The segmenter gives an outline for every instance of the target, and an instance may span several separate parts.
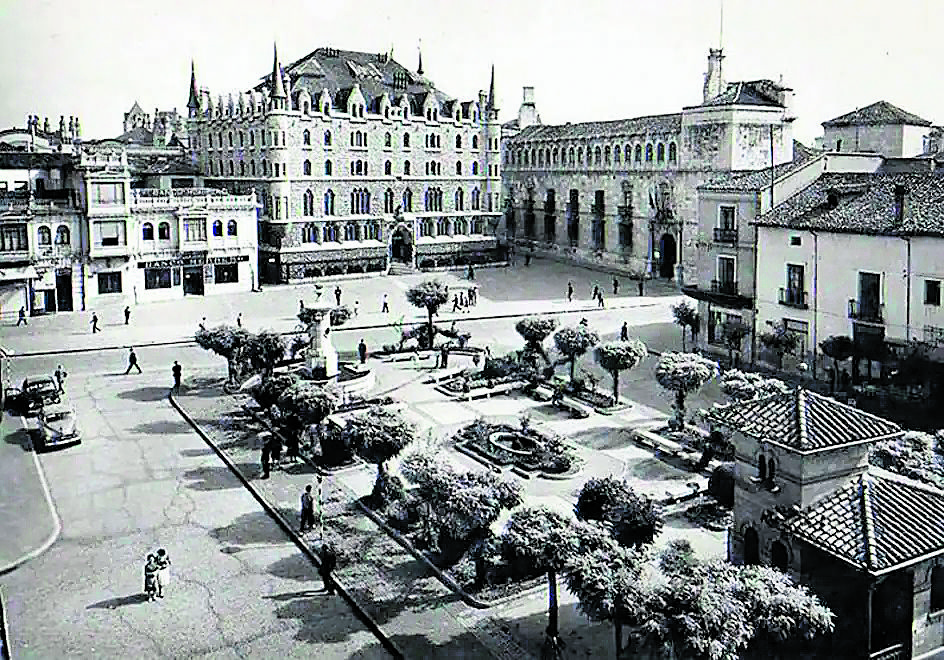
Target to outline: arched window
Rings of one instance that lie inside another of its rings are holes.
[[[335,215],[335,196],[334,191],[330,189],[325,192],[324,197],[324,215]]]
[[[324,145],[327,146],[331,146],[332,144],[332,135],[330,130],[326,130],[324,133]]]
[[[759,539],[756,530],[752,527],[748,527],[744,533],[744,546],[743,557],[745,565],[757,565],[760,563],[759,550]]]
[[[410,146],[410,137],[409,133],[404,133],[402,143],[404,148],[409,148]]]
[[[472,190],[471,196],[471,206],[472,210],[480,210],[480,192],[477,187]]]
[[[394,193],[391,188],[387,188],[384,193],[384,212],[389,214],[394,212]]]
[[[669,163],[676,163],[678,158],[677,151],[677,144],[673,142],[669,144],[668,159]]]
[[[478,175],[478,162],[474,161],[472,164],[472,174],[473,176]]]
[[[147,241],[154,240],[154,228],[152,224],[148,222],[143,224],[142,229],[142,239]]]
[[[461,161],[457,161],[456,164],[456,175],[461,175],[462,173],[462,168]]]
[[[225,169],[224,161],[220,159],[219,163],[218,168],[219,175],[223,177]]]
[[[384,175],[387,176],[391,176],[392,174],[392,165],[391,161],[386,161],[384,165]]]
[[[537,154],[538,158],[538,162],[536,163],[540,166],[544,166],[544,151],[542,150],[538,150]]]
[[[386,131],[384,138],[384,146],[389,149],[392,145],[392,137],[390,133]]]
[[[577,161],[578,165],[583,165],[584,160],[583,159],[583,149],[582,147],[578,147],[577,152]]]
[[[311,176],[312,171],[311,160],[305,160],[303,164],[303,176]]]
[[[602,161],[601,154],[602,156],[601,147],[597,146],[594,151],[594,165],[601,165]]]
[[[37,235],[38,233],[38,241],[39,245],[51,245],[51,230],[47,227],[43,226],[38,228]]]
[[[363,236],[363,240],[379,240],[380,230],[379,223],[375,222],[369,222],[363,227],[364,232]]]
[[[402,197],[402,210],[406,212],[412,212],[412,200],[413,198],[411,190],[407,188],[404,191]]]
[[[323,236],[323,242],[336,242],[338,233],[336,225],[332,224],[326,224],[323,228],[322,234]]]
[[[641,145],[637,144],[634,150],[634,162],[640,163],[642,159],[642,149]]]
[[[228,164],[228,172],[230,176],[234,176],[234,163],[235,162],[231,161]]]
[[[453,233],[456,235],[464,235],[468,234],[468,224],[465,219],[459,218],[454,221],[453,226]]]
[[[552,164],[557,165],[559,156],[559,151],[557,147],[555,147],[552,152]]]
[[[358,240],[357,231],[357,226],[353,223],[346,223],[344,229],[344,241],[351,241]]]
[[[240,161],[239,168],[240,172],[240,176],[244,176],[245,174],[245,163],[244,161]]]
[[[314,243],[318,242],[318,226],[314,223],[307,223],[303,226],[302,233],[302,242],[307,243]]]
[[[268,165],[267,160],[263,159],[261,162],[262,175],[267,177],[268,173]]]
[[[274,175],[275,177],[279,177],[280,175],[281,168],[279,163],[273,163]]]
[[[233,133],[229,131],[228,136],[228,145],[231,149],[233,146]]]
[[[215,237],[221,237],[223,234],[223,223],[219,220],[215,220],[212,225],[212,235]]]
[[[303,144],[306,145],[311,145],[311,135],[310,130],[306,129],[303,132]]]
[[[568,160],[570,166],[574,166],[576,162],[575,157],[575,151],[573,147],[570,147],[569,152]]]
[[[250,175],[254,177],[256,174],[256,168],[254,160],[250,160]]]
[[[479,147],[479,143],[478,136],[473,134],[472,139],[472,149],[478,149]]]
[[[456,135],[455,144],[456,149],[461,149],[462,147],[462,140],[461,135]]]
[[[455,191],[455,210],[459,211],[464,210],[464,195],[463,190],[460,188]]]
[[[230,219],[227,224],[227,236],[237,236],[238,232],[237,221]]]
[[[330,160],[326,160],[325,163],[324,167],[325,175],[327,176],[331,176],[333,170],[332,165],[332,161]]]
[[[303,197],[303,216],[314,216],[314,197],[312,191],[309,189],[304,192]]]
[[[624,148],[624,152],[623,153],[624,157],[624,161],[628,166],[631,161],[632,151],[631,145],[626,144]]]
[[[653,161],[654,149],[653,151],[653,146],[651,143],[646,145],[645,158],[646,162],[648,163]]]
[[[657,147],[657,161],[662,164],[665,160],[665,146],[663,143],[659,143]]]
[[[56,233],[55,242],[58,245],[69,245],[71,242],[70,233],[70,229],[65,225],[60,225],[57,229]]]
[[[408,176],[411,175],[411,165],[410,161],[405,161],[404,164],[404,175]]]
[[[604,165],[610,165],[611,155],[610,145],[609,147],[608,145],[604,147]]]
[[[449,221],[445,218],[441,218],[437,220],[437,225],[436,232],[437,236],[445,235],[449,235]]]
[[[170,224],[167,222],[161,222],[158,226],[158,240],[170,240]]]
[[[249,134],[249,142],[250,146],[254,146],[255,143],[254,136],[255,135],[254,131],[250,131]]]
[[[621,161],[621,149],[618,145],[613,148],[613,161],[614,165],[620,165]]]

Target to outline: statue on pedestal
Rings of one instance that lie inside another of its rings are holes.
[[[307,325],[306,329],[309,336],[309,345],[307,354],[308,368],[319,375],[323,373],[325,378],[336,378],[338,374],[338,357],[330,337],[330,306],[317,306],[315,307],[303,307],[299,314],[299,319]]]

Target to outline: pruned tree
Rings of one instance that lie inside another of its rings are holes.
[[[738,319],[726,320],[721,328],[722,338],[724,344],[728,351],[729,364],[734,365],[739,364],[739,359],[735,360],[735,356],[740,356],[743,340],[750,332],[750,327]]]
[[[630,489],[628,497],[624,498],[614,512],[616,517],[612,525],[612,536],[621,545],[625,547],[638,547],[650,545],[662,530],[664,518],[658,506],[651,498]]]
[[[245,350],[252,338],[252,333],[242,328],[223,325],[211,329],[201,328],[195,333],[195,341],[202,348],[209,350],[227,360],[228,382],[233,383],[240,381],[247,367],[244,355]]]
[[[629,497],[632,492],[631,487],[623,480],[610,476],[601,478],[591,478],[581,487],[574,510],[577,519],[584,521],[604,521],[611,522],[616,519],[614,514],[622,502]]]
[[[285,357],[286,347],[283,337],[278,333],[271,330],[264,330],[257,334],[251,335],[244,351],[244,355],[254,371],[261,374],[263,381],[267,380],[273,373],[276,366]]]
[[[720,378],[720,387],[723,393],[733,401],[745,401],[783,393],[790,391],[790,385],[779,379],[766,377],[761,374],[732,369],[725,372]]]
[[[907,431],[900,436],[876,442],[870,447],[869,460],[871,464],[944,490],[944,456],[935,449],[940,440],[931,434],[918,431]]]
[[[320,385],[310,381],[299,381],[283,391],[278,400],[278,405],[283,414],[284,418],[296,432],[306,429],[315,424],[321,437],[323,421],[335,411],[340,403],[341,397],[337,389],[329,385]]]
[[[775,327],[771,330],[760,335],[760,341],[767,349],[773,351],[777,356],[778,371],[783,369],[783,358],[785,354],[796,349],[799,342],[798,336],[781,325]]]
[[[733,507],[734,501],[735,475],[735,462],[721,463],[713,470],[709,479],[707,492],[716,499],[719,504],[726,507]]]
[[[831,391],[836,391],[840,363],[851,358],[854,353],[854,343],[852,339],[847,336],[838,335],[834,335],[829,337],[820,343],[820,347],[823,353],[833,361],[833,372],[831,384]]]
[[[515,328],[525,341],[525,354],[541,356],[547,365],[551,363],[542,344],[558,326],[557,320],[549,317],[532,316],[519,320],[516,324]]]
[[[281,374],[263,381],[251,389],[251,394],[256,402],[263,410],[267,410],[278,403],[280,397],[288,388],[294,385],[299,381],[298,377],[292,374]]]
[[[389,460],[395,457],[415,439],[416,426],[404,418],[399,411],[383,406],[374,406],[367,410],[347,419],[344,428],[344,435],[348,438],[353,451],[364,460],[377,466],[377,475],[371,497],[376,507],[387,503],[389,489],[391,485],[386,466]]]
[[[671,307],[675,323],[681,327],[682,343],[682,347],[683,353],[686,349],[686,339],[685,341],[686,328],[693,328],[697,327],[698,317],[696,309],[687,301],[684,300],[679,303]]]
[[[636,367],[647,355],[646,346],[637,339],[631,338],[626,341],[614,341],[598,346],[595,350],[596,359],[600,366],[612,375],[613,383],[613,406],[619,402],[619,372]]]
[[[571,383],[574,383],[576,360],[599,342],[599,335],[584,324],[578,324],[577,326],[560,328],[554,335],[554,339],[557,349],[566,359],[569,365]]]
[[[416,285],[407,290],[406,295],[407,301],[415,307],[425,309],[428,315],[428,347],[432,348],[435,335],[435,328],[433,322],[433,316],[438,312],[439,308],[448,301],[448,287],[440,281],[435,280],[427,280]]]
[[[675,395],[674,409],[676,426],[680,430],[684,429],[685,419],[685,400],[688,395],[698,390],[718,374],[718,364],[696,354],[668,352],[662,354],[655,372],[656,380],[661,386]]]

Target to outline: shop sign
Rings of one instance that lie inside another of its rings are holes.
[[[249,255],[224,256],[218,257],[208,257],[204,254],[200,255],[190,255],[178,257],[171,259],[141,262],[138,262],[138,269],[151,268],[157,269],[162,268],[170,268],[186,266],[199,266],[232,264],[249,261]]]

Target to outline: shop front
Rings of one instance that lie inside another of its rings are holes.
[[[249,254],[214,256],[209,256],[205,253],[190,253],[171,258],[138,262],[138,278],[137,290],[143,292],[139,297],[140,302],[173,299],[189,296],[242,291],[250,291],[253,286]]]

